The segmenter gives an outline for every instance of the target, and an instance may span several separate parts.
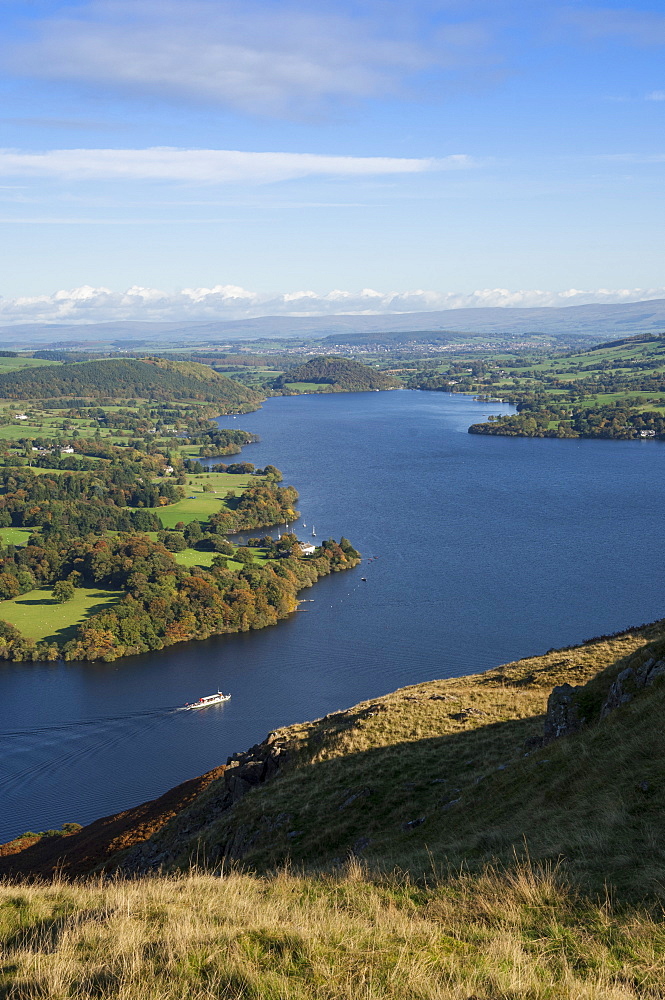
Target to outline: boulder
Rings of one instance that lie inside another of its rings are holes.
[[[587,721],[580,713],[576,698],[576,693],[582,690],[581,686],[571,686],[568,682],[554,688],[548,699],[547,710],[544,726],[544,742],[546,743],[572,733],[578,732]]]
[[[652,685],[658,680],[665,675],[665,659],[658,660],[652,657],[648,659],[637,668],[627,667],[622,670],[612,684],[600,711],[600,720],[604,719],[617,708],[631,701],[635,695],[641,690]]]

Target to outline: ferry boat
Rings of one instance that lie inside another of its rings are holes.
[[[229,694],[223,694],[220,690],[215,694],[202,697],[196,702],[192,703],[188,703],[184,706],[184,710],[194,710],[208,707],[228,701],[232,696]]]

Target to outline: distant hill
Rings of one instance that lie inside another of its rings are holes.
[[[616,340],[604,342],[595,345],[588,350],[592,351],[596,351],[625,346],[631,346],[665,340],[665,334],[659,335],[645,333],[623,338]]]
[[[144,345],[159,343],[222,343],[227,340],[271,338],[332,338],[332,342],[341,342],[338,337],[392,333],[448,333],[455,341],[469,335],[504,336],[513,337],[532,334],[542,334],[554,337],[576,335],[605,340],[638,333],[660,333],[665,331],[665,298],[618,304],[597,304],[531,308],[485,307],[369,315],[344,314],[321,316],[266,316],[247,319],[163,322],[121,321],[92,324],[58,324],[30,323],[0,328],[0,339],[10,348],[26,349],[26,344],[79,345],[103,347],[112,345],[131,350]]]
[[[369,366],[344,358],[338,358],[327,356],[319,356],[298,367],[289,369],[271,383],[273,388],[279,389],[291,383],[311,383],[331,387],[337,391],[363,391],[395,388],[401,384],[397,380],[377,371]]]
[[[147,398],[157,400],[199,400],[217,404],[226,411],[255,409],[262,398],[252,390],[204,365],[196,363],[147,358],[142,360],[126,359],[111,359],[26,369],[17,372],[0,375],[0,397],[15,399],[48,398]]]

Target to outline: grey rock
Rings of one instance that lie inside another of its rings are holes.
[[[455,798],[443,803],[441,806],[442,811],[445,811],[451,808],[460,802],[460,798]]]
[[[612,684],[600,711],[600,720],[604,719],[612,712],[618,708],[630,702],[640,690],[650,686],[665,675],[665,660],[657,660],[653,658],[649,658],[637,668],[627,667],[620,672]]]
[[[413,820],[406,822],[402,824],[402,829],[407,831],[412,830],[425,823],[426,817],[423,816]]]
[[[358,800],[369,797],[372,793],[372,788],[366,787],[354,792],[348,793],[347,791],[347,796],[339,807],[340,811],[348,807]]]
[[[574,687],[567,683],[554,688],[548,699],[546,716],[544,725],[543,742],[547,743],[559,738],[579,731],[586,724],[586,719],[581,716],[575,697],[576,693],[582,690],[581,686]]]
[[[450,713],[449,717],[457,721],[465,721],[471,718],[480,718],[485,716],[488,714],[481,710],[472,707],[470,708],[462,709],[460,712]]]

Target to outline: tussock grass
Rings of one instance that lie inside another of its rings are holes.
[[[230,871],[221,878],[197,873],[130,881],[0,887],[0,996],[5,1000],[60,1000],[91,997],[124,1000],[376,1000],[551,1000],[633,1000],[663,997],[665,931],[657,916],[636,908],[617,910],[609,900],[594,906],[573,892],[560,868],[534,866],[526,860],[503,873],[489,869],[476,878],[464,875],[442,881],[432,875],[428,887],[416,886],[403,874],[372,880],[356,861],[335,875],[307,877],[286,870],[265,878]]]

